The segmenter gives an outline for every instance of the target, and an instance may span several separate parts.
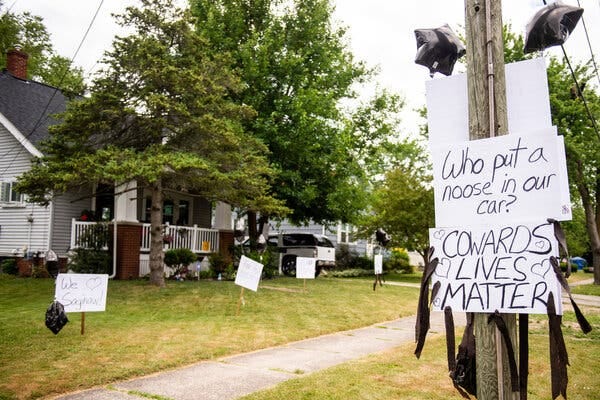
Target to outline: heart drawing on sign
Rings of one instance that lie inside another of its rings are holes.
[[[548,259],[544,259],[541,263],[537,263],[532,266],[531,268],[531,272],[536,275],[540,276],[541,278],[545,278],[545,276],[550,269],[550,264]]]
[[[92,290],[92,291],[101,286],[101,281],[99,277],[95,277],[97,278],[91,278],[87,280],[86,285],[88,288],[88,289]]]
[[[434,274],[440,277],[447,278],[448,278],[449,272],[451,265],[451,260],[447,258],[442,258],[439,262],[434,272]]]
[[[539,250],[540,248],[540,250],[545,248],[545,246],[546,242],[544,241],[537,241],[536,243],[535,241],[535,245]]]
[[[441,229],[434,232],[433,237],[438,240],[441,240],[445,235],[445,230]]]

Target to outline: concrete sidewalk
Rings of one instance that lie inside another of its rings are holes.
[[[281,382],[371,354],[384,351],[406,343],[414,343],[415,315],[384,323],[379,323],[365,328],[335,333],[250,353],[227,357],[214,361],[202,362],[179,369],[109,385],[103,387],[65,395],[56,398],[64,400],[138,400],[155,396],[176,400],[218,400],[235,399],[250,393],[273,386]],[[431,316],[431,324],[430,335],[444,331],[443,313],[435,312]],[[455,317],[457,326],[465,324],[464,313],[457,313]]]

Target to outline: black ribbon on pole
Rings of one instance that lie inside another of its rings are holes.
[[[432,275],[439,262],[438,258],[431,259],[433,252],[433,247],[430,247],[427,253],[426,262],[421,282],[416,321],[415,328],[415,340],[417,344],[414,354],[419,358],[423,349],[427,333],[430,327],[430,312],[429,289],[429,283]]]
[[[568,356],[561,328],[562,316],[556,314],[556,310],[554,302],[554,297],[552,292],[550,292],[548,298],[547,310],[549,321],[549,339],[550,355],[551,377],[552,399],[556,399],[561,394],[566,400],[567,396],[566,391],[568,382],[567,367],[569,365]]]

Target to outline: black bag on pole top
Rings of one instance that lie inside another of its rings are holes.
[[[55,335],[69,322],[66,314],[64,310],[64,306],[58,301],[53,301],[48,308],[46,312],[45,319],[45,324]]]

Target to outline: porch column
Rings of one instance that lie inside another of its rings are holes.
[[[231,207],[229,204],[222,202],[217,202],[215,208],[214,229],[230,231],[233,231],[232,214]]]
[[[140,223],[130,222],[120,222],[117,226],[117,238],[116,251],[112,254],[116,254],[117,262],[116,279],[135,279],[139,277],[140,265],[140,253],[142,226]],[[114,235],[114,224],[111,224],[111,230]],[[111,245],[112,248],[112,240]]]
[[[116,221],[123,222],[138,222],[137,215],[137,181],[131,181],[115,187],[115,213],[114,213]]]
[[[232,257],[231,250],[233,248],[234,240],[234,235],[231,206],[228,203],[218,202],[215,207],[215,216],[213,229],[219,229],[219,252],[226,257]]]
[[[116,254],[116,279],[130,279],[139,277],[140,263],[141,232],[142,227],[137,218],[137,196],[138,194],[136,181],[131,181],[115,187],[114,208],[114,216],[117,226],[116,248],[113,251],[113,258]],[[111,225],[114,235],[114,224]]]

